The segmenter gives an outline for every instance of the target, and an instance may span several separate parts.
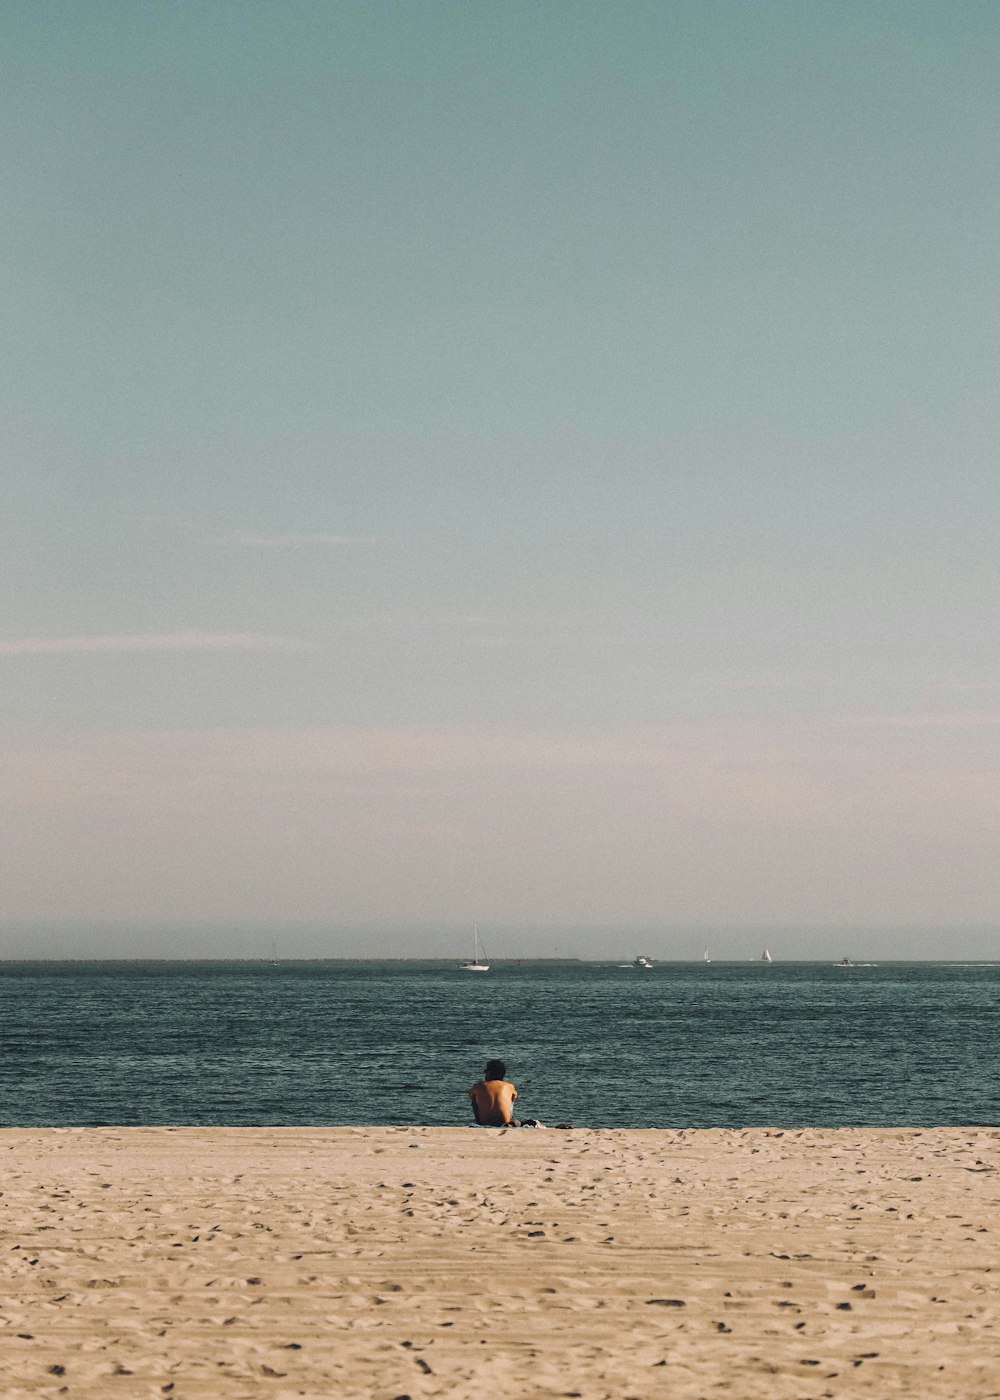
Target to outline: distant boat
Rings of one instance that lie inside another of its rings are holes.
[[[703,956],[703,960],[707,965],[711,962],[708,949],[706,949]]]
[[[463,962],[460,966],[461,970],[472,972],[484,973],[490,971],[490,965],[487,960],[487,956],[479,933],[478,924],[474,924],[474,955],[472,960]]]
[[[765,947],[760,957],[760,961],[769,964],[773,962],[769,949]]]
[[[654,965],[651,959],[644,955],[639,955],[633,960],[632,967],[637,970],[652,970]]]
[[[856,965],[846,956],[833,966],[845,969],[853,968]]]

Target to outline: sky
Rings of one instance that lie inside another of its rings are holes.
[[[741,954],[764,934],[786,954],[993,955],[1000,952],[997,381],[1000,14],[992,0],[631,0],[618,6],[586,0],[169,0],[6,0],[0,68],[0,276],[3,502],[0,537],[0,955],[254,953],[270,935],[300,954],[451,953],[477,919],[494,954],[633,955],[636,929],[656,956],[701,950],[703,933]]]

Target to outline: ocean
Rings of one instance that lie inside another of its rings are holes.
[[[1000,965],[980,963],[888,963],[842,970],[829,963],[660,963],[648,972],[600,962],[496,964],[490,973],[470,976],[443,962],[24,962],[0,964],[0,1126],[463,1124],[471,1121],[466,1092],[490,1057],[503,1058],[519,1090],[522,1116],[594,1127],[690,1127],[998,1124],[1000,1117]]]

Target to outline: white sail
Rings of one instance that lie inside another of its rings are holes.
[[[761,954],[761,961],[767,963],[771,963],[773,960],[769,950],[766,946]]]
[[[461,969],[470,972],[488,972],[491,968],[479,933],[478,922],[474,926],[474,951],[473,960],[461,963]]]

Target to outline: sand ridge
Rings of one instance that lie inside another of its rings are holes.
[[[1000,1131],[993,1129],[508,1130],[392,1128],[115,1128],[0,1131],[0,1380],[3,1396],[203,1398],[324,1396],[677,1397],[1000,1397]]]

